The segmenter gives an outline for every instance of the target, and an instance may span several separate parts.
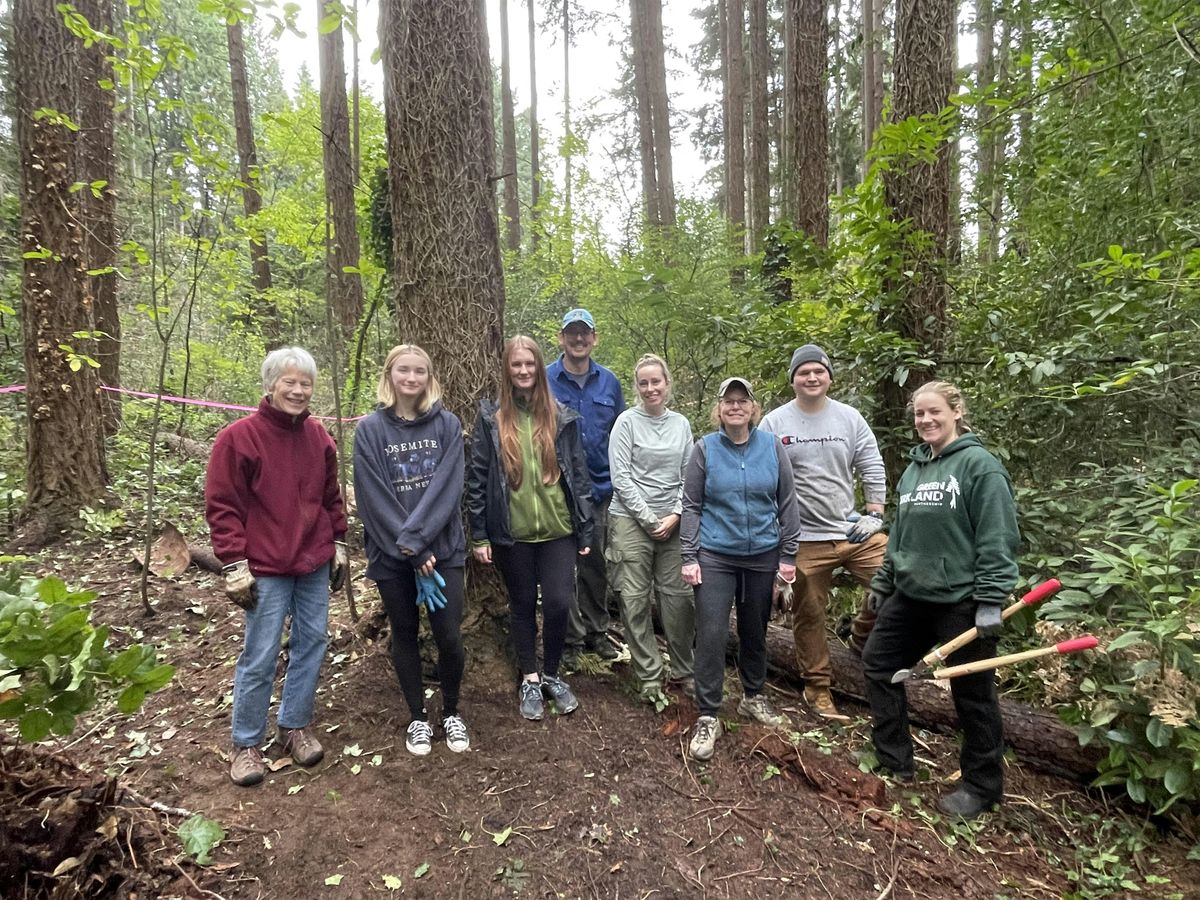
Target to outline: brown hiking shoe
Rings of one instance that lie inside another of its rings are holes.
[[[277,737],[277,741],[282,748],[284,755],[290,756],[295,763],[301,766],[308,767],[314,766],[323,759],[324,751],[316,738],[305,728],[290,729],[280,728]]]
[[[231,755],[230,778],[238,786],[249,786],[261,783],[264,779],[267,766],[263,753],[256,747],[234,747]]]
[[[813,686],[804,688],[804,698],[809,707],[821,717],[838,721],[849,721],[849,717],[840,714],[834,702],[830,691],[828,687]]]

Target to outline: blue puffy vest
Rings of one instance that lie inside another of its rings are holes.
[[[781,541],[778,517],[779,465],[775,435],[753,428],[746,444],[736,445],[720,431],[704,436],[706,474],[700,522],[700,546],[709,551],[734,556],[754,556],[777,548]]]

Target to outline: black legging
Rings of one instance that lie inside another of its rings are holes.
[[[417,590],[414,570],[412,575],[378,581],[377,585],[392,628],[391,652],[393,665],[413,720],[427,720],[418,643],[419,617],[420,611],[416,605]],[[429,614],[431,630],[438,650],[437,667],[442,693],[442,717],[456,715],[464,667],[464,652],[460,629],[463,614],[464,568],[438,568],[446,583],[442,591],[447,600],[446,606]]]
[[[504,579],[509,597],[511,613],[511,628],[521,673],[525,675],[538,672],[536,639],[537,635],[536,610],[540,583],[543,615],[543,661],[545,674],[556,677],[563,650],[571,606],[574,601],[577,543],[574,535],[550,541],[534,543],[517,542],[510,546],[493,545],[494,559]]]

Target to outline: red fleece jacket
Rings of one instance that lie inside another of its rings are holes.
[[[256,412],[230,425],[217,436],[210,459],[205,489],[206,511],[214,553],[226,564],[246,558],[254,575],[291,576],[309,574],[334,557],[333,542],[342,538],[348,528],[337,476],[336,447],[325,429],[305,413],[295,417],[274,408],[264,396]]]

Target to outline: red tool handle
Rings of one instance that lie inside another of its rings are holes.
[[[1094,648],[1098,646],[1099,642],[1097,638],[1091,635],[1087,635],[1057,643],[1054,649],[1061,654],[1066,654]]]
[[[1032,589],[1021,598],[1020,602],[1029,605],[1035,604],[1058,591],[1062,588],[1062,584],[1060,580],[1056,578],[1052,578]]]

